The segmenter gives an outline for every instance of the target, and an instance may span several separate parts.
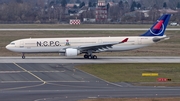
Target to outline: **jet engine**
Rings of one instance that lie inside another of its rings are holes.
[[[65,50],[67,51],[65,52],[66,56],[76,56],[81,53],[80,52],[78,49],[69,48]]]

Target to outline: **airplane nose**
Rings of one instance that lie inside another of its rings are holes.
[[[14,51],[13,47],[15,47],[10,44],[8,44],[8,46],[7,44],[5,48],[10,51]]]
[[[7,49],[9,50],[9,45],[7,45],[6,48]]]

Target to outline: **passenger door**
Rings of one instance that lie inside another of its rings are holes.
[[[20,48],[24,48],[24,41],[20,41]]]
[[[140,38],[138,38],[138,45],[141,45],[142,43],[142,39]]]

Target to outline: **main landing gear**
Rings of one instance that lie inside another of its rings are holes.
[[[97,59],[97,56],[95,55],[84,55],[84,58],[87,59]]]
[[[25,59],[25,56],[23,52],[22,55],[22,59]]]
[[[97,56],[96,55],[92,55],[92,53],[88,53],[90,54],[86,53],[84,56],[85,59],[97,59]]]

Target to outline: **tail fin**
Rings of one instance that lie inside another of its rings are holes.
[[[140,36],[163,36],[169,21],[171,15],[169,14],[166,14],[162,15],[152,27],[145,33]]]

